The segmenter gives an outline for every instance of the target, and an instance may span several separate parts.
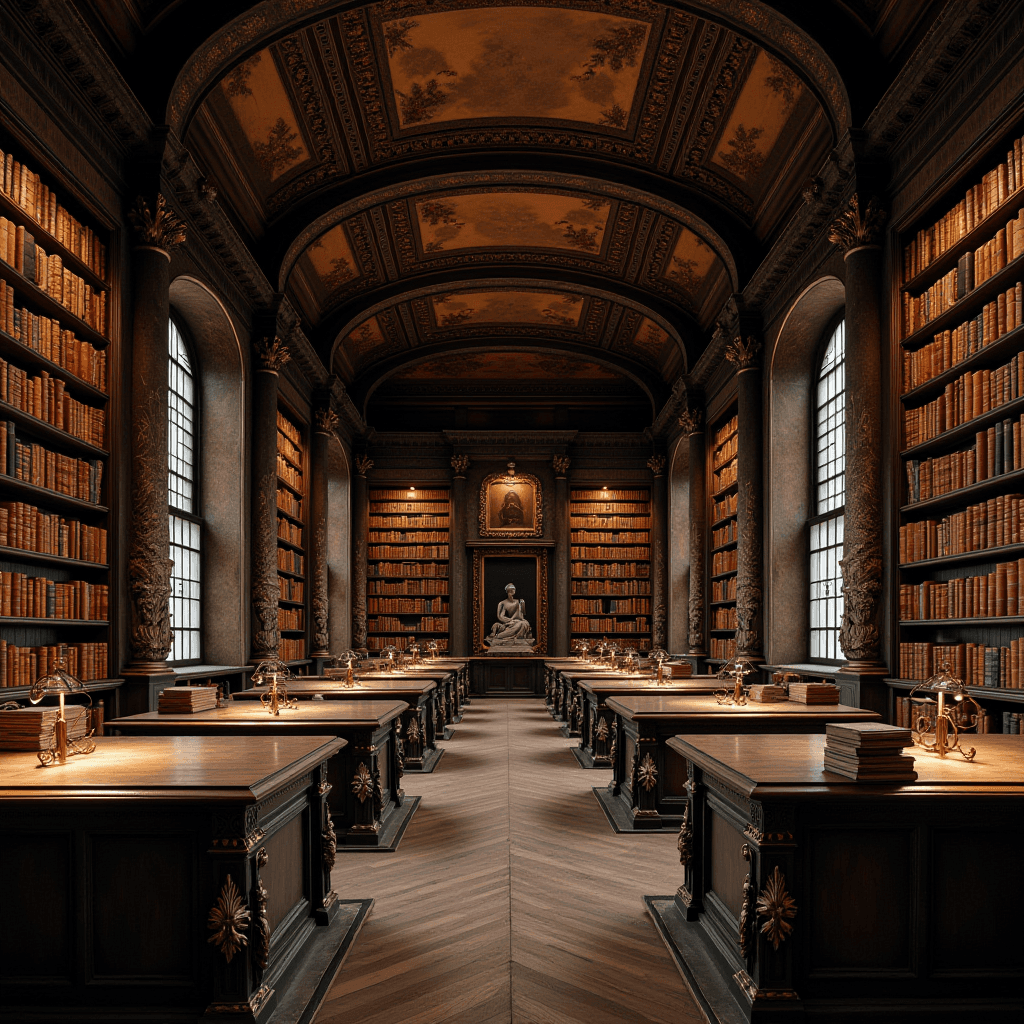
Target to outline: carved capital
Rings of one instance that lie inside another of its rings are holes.
[[[738,371],[756,367],[758,363],[761,346],[760,342],[753,336],[749,336],[745,339],[737,338],[727,347],[725,355],[728,360],[736,366]]]
[[[470,467],[471,461],[468,455],[462,454],[454,454],[450,460],[452,469],[456,476],[464,476]]]
[[[128,218],[133,227],[136,245],[157,248],[167,252],[184,243],[186,239],[186,228],[183,222],[173,213],[166,208],[166,200],[162,194],[157,194],[156,213],[152,213],[144,197],[138,196],[133,207],[129,212]]]
[[[868,246],[879,247],[882,242],[882,232],[888,216],[877,197],[871,197],[862,212],[859,195],[855,193],[851,198],[847,206],[831,225],[829,231],[829,240],[840,247],[847,254],[854,249]]]
[[[567,474],[572,460],[568,456],[562,455],[554,455],[552,463],[556,476],[563,477]]]
[[[654,454],[648,459],[647,463],[648,467],[656,477],[663,475],[666,463],[666,459],[664,455],[660,454]]]
[[[703,414],[701,409],[697,408],[692,408],[682,413],[678,418],[678,422],[682,429],[684,434],[690,435],[702,432],[703,426]]]
[[[365,478],[369,472],[373,469],[374,461],[364,454],[360,454],[355,457],[355,467],[358,475]]]
[[[278,373],[291,358],[285,341],[277,335],[258,338],[253,344],[257,359],[257,369],[269,372]]]
[[[317,408],[314,412],[314,426],[316,431],[323,434],[328,434],[332,433],[339,423],[339,417],[332,407]]]

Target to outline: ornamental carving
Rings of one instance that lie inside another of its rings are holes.
[[[258,491],[255,527],[256,542],[255,546],[252,587],[252,605],[256,623],[253,639],[253,655],[262,659],[276,656],[279,648],[278,607],[279,591],[276,560],[276,548],[267,493],[268,489],[273,493],[273,479],[269,475],[264,478]]]
[[[679,415],[678,422],[684,434],[689,435],[701,433],[703,428],[703,417],[702,410],[695,408],[686,411]]]
[[[846,255],[854,249],[867,246],[878,247],[882,244],[882,234],[888,215],[877,197],[871,197],[863,211],[860,207],[860,199],[858,193],[853,193],[846,208],[831,225],[828,233],[829,240],[842,249]]]
[[[677,847],[680,863],[684,868],[689,867],[693,859],[693,831],[690,819],[690,802],[688,799],[684,807],[684,812],[679,834],[677,838]]]
[[[742,897],[741,908],[738,925],[738,937],[741,957],[746,961],[750,959],[752,952],[752,941],[751,928],[753,921],[755,887],[752,882],[749,868],[742,884]],[[748,844],[743,844],[741,848],[741,855],[749,866],[751,863],[751,851]]]
[[[705,580],[704,544],[704,527],[701,521],[691,523],[690,536],[690,573],[688,603],[688,624],[689,628],[688,643],[691,652],[699,652],[704,650],[705,621],[704,606]]]
[[[761,638],[756,627],[762,604],[760,500],[752,482],[748,480],[743,485],[744,506],[746,511],[743,536],[739,546],[738,561],[736,610],[737,620],[736,644],[737,652],[756,652],[760,650]]]
[[[655,477],[663,475],[666,463],[666,457],[662,454],[653,454],[647,461],[647,465]]]
[[[358,475],[365,478],[369,472],[374,468],[374,461],[364,454],[360,454],[355,456],[355,467]]]
[[[726,349],[725,355],[728,360],[735,365],[738,371],[757,367],[761,344],[755,337],[749,335],[746,339],[736,338]]]
[[[336,862],[337,840],[332,818],[329,810],[325,805],[325,826],[321,834],[322,856],[322,862],[326,872],[329,876]]]
[[[224,956],[228,965],[241,947],[249,945],[246,933],[250,923],[250,912],[245,905],[240,892],[232,877],[228,874],[215,903],[209,914],[207,928],[214,933],[208,939]]]
[[[780,945],[794,930],[790,921],[796,916],[797,910],[795,902],[786,890],[784,877],[776,864],[757,900],[756,910],[758,918],[766,918],[760,929],[776,951]]]
[[[325,523],[322,517],[314,535],[314,541],[312,565],[312,584],[311,607],[313,630],[313,650],[318,651],[329,651],[330,636],[329,629],[329,606],[326,555],[327,548]]]
[[[276,335],[271,337],[260,337],[253,342],[257,361],[257,370],[267,372],[278,373],[291,358],[286,344],[283,339]]]
[[[658,772],[650,753],[646,753],[640,762],[635,776],[636,780],[643,789],[648,792],[655,786],[657,780]]]
[[[267,914],[268,898],[268,893],[260,874],[261,869],[266,866],[269,858],[266,847],[262,847],[258,850],[256,858],[255,891],[257,910],[257,917],[254,925],[253,946],[253,961],[261,977],[269,961],[271,930]]]
[[[315,409],[314,415],[314,426],[316,431],[323,434],[329,434],[333,432],[339,423],[339,418],[335,410],[329,407]]]
[[[151,212],[146,200],[139,195],[127,216],[133,227],[136,245],[157,248],[167,253],[186,241],[186,226],[174,213],[167,209],[165,197],[161,194],[157,194],[155,215]]]
[[[471,461],[468,455],[462,454],[454,454],[450,460],[452,469],[457,477],[464,477],[470,467]]]
[[[517,471],[514,461],[510,461],[506,472],[489,474],[483,481],[480,489],[478,521],[480,537],[503,538],[508,539],[542,537],[543,504],[541,483],[535,475]]]
[[[567,475],[572,460],[568,456],[562,455],[555,455],[552,461],[554,471],[557,477],[563,477]]]
[[[351,786],[353,793],[360,803],[364,803],[372,794],[373,790],[373,775],[364,763],[360,763],[352,780]]]

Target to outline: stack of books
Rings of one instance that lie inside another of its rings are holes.
[[[831,723],[826,724],[826,739],[824,751],[824,769],[858,781],[896,782],[911,781],[917,778],[914,767],[914,758],[902,754],[903,748],[912,745],[911,730],[882,723],[869,722],[845,724]]]
[[[839,703],[840,691],[834,684],[823,682],[817,682],[797,683],[789,683],[789,698],[796,702],[809,705],[827,705]]]
[[[164,689],[159,695],[158,706],[158,712],[165,714],[188,714],[216,708],[216,691],[213,687],[197,686],[176,686]]]
[[[10,751],[37,751],[50,748],[59,711],[56,706],[11,709],[0,712],[0,749]],[[85,737],[88,731],[89,716],[87,707],[67,705],[65,712],[68,729],[68,740],[76,740]]]
[[[748,695],[750,700],[757,702],[768,703],[787,702],[787,696],[784,686],[773,684],[754,684],[749,687]]]

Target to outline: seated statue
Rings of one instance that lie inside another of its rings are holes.
[[[493,624],[489,636],[484,639],[484,644],[491,649],[506,648],[532,649],[535,643],[530,623],[524,618],[525,600],[515,598],[515,585],[510,583],[505,588],[507,597],[497,605],[497,622]]]

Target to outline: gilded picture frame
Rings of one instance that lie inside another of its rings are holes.
[[[543,528],[542,488],[538,478],[528,473],[517,472],[513,475],[500,472],[488,475],[481,484],[479,507],[479,531],[481,537],[508,539],[541,537]]]
[[[533,651],[534,655],[546,655],[548,651],[548,618],[549,552],[546,547],[510,546],[509,547],[477,548],[473,550],[472,586],[473,590],[472,615],[472,643],[474,655],[487,654],[487,648],[483,642],[495,618],[495,611],[486,600],[484,584],[485,564],[488,560],[509,558],[534,560],[536,564],[536,586],[531,594],[523,593],[517,595],[527,599],[526,617],[533,628],[535,640]]]

